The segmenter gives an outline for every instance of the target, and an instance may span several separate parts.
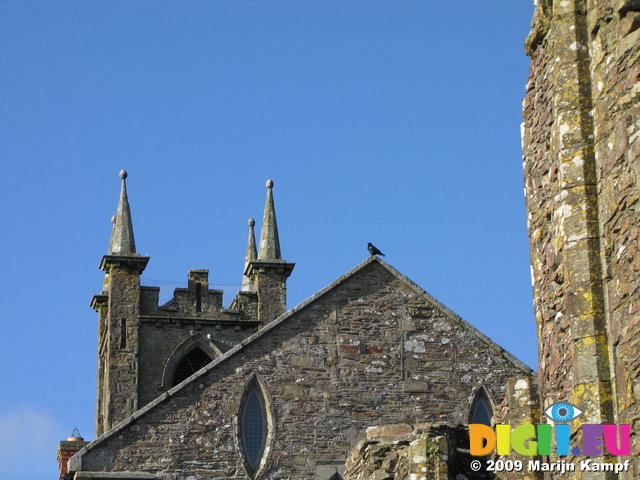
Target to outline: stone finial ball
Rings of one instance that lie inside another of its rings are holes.
[[[248,223],[248,224],[250,227],[254,227],[255,223],[255,220],[253,218],[249,218]]]
[[[268,188],[272,188],[274,184],[273,180],[269,179],[268,181],[267,179],[266,186]]]
[[[114,224],[116,223],[116,215],[113,215],[111,218],[111,223]]]
[[[120,180],[121,179],[126,179],[128,175],[126,171],[125,170],[121,170],[119,173]]]

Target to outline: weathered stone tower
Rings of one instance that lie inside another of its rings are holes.
[[[121,192],[116,215],[112,219],[113,227],[108,255],[103,256],[99,268],[105,272],[103,294],[92,297],[92,307],[99,313],[97,404],[96,431],[99,433],[117,423],[138,408],[139,345],[140,277],[150,259],[136,253],[132,222],[126,187],[126,172],[122,171],[120,175],[122,182]]]
[[[633,0],[538,0],[530,34],[526,42],[527,53],[532,59],[523,108],[523,146],[525,185],[535,312],[538,330],[540,395],[544,407],[559,401],[569,401],[585,411],[582,423],[607,423],[632,424],[632,469],[618,478],[636,479],[640,474],[638,459],[640,452],[640,241],[639,199],[640,159],[640,3]],[[606,473],[576,473],[571,478],[609,478]]]
[[[116,215],[112,219],[113,227],[109,251],[102,259],[100,267],[105,273],[103,292],[93,297],[91,305],[98,313],[98,363],[96,437],[100,435],[166,391],[177,385],[215,358],[219,356],[286,311],[286,281],[295,264],[282,261],[272,192],[273,182],[269,179],[259,254],[256,250],[253,219],[249,219],[249,236],[241,289],[228,309],[222,307],[222,291],[209,289],[208,269],[189,270],[187,288],[176,288],[173,298],[163,306],[158,306],[159,288],[140,286],[140,277],[150,259],[136,252],[131,214],[126,187],[126,172],[120,171],[122,186]]]

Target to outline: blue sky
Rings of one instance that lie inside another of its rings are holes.
[[[56,477],[56,445],[77,426],[85,437],[92,440],[95,397],[96,315],[89,307],[90,297],[101,290],[102,272],[96,267],[106,251],[119,188],[118,170],[126,168],[138,252],[152,256],[142,284],[162,286],[164,299],[185,282],[189,268],[210,268],[210,281],[232,296],[240,285],[248,217],[261,221],[267,178],[273,179],[283,257],[297,264],[289,283],[288,307],[294,306],[364,259],[368,240],[386,253],[388,262],[524,362],[534,367],[537,358],[531,292],[519,129],[528,63],[523,47],[533,9],[530,1],[490,0],[485,2],[385,1],[48,1],[3,0],[0,4],[0,192],[3,209],[0,326],[0,360],[4,396],[0,396],[0,449],[0,478],[30,480]]]

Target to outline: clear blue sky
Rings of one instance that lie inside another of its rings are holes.
[[[388,262],[527,364],[535,366],[537,354],[532,306],[519,128],[528,64],[523,48],[533,8],[529,0],[460,1],[456,2],[378,0],[144,1],[0,1],[0,192],[3,208],[0,325],[2,394],[0,398],[0,479],[40,480],[56,478],[56,446],[76,425],[86,438],[92,439],[95,401],[96,314],[89,308],[90,297],[101,290],[102,272],[96,267],[107,248],[119,190],[118,170],[126,168],[138,251],[152,256],[142,283],[162,286],[165,299],[175,286],[184,286],[189,268],[209,268],[213,284],[233,295],[240,285],[248,217],[261,221],[266,179],[273,178],[283,257],[297,264],[289,283],[289,308],[297,304],[364,259],[368,240],[386,253]]]

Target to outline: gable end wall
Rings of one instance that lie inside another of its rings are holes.
[[[256,373],[266,388],[275,422],[270,454],[262,478],[312,478],[319,465],[343,465],[348,453],[369,425],[432,421],[465,422],[473,392],[482,383],[494,401],[501,402],[508,378],[524,373],[504,352],[490,345],[461,320],[450,315],[377,262],[371,262],[350,277],[235,354],[179,390],[119,431],[101,441],[82,456],[82,470],[168,472],[179,477],[204,472],[234,479],[245,478],[236,445],[236,417],[247,380]]]

